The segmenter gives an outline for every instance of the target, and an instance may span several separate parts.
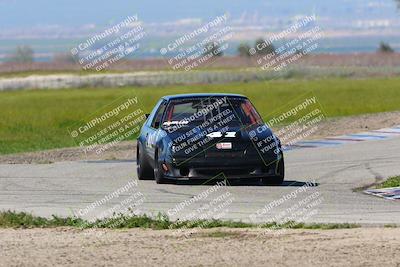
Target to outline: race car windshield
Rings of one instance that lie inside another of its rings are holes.
[[[249,100],[242,98],[225,98],[227,97],[217,98],[198,98],[178,100],[174,100],[169,103],[165,112],[162,125],[166,127],[179,125],[181,127],[189,126],[191,127],[202,124],[207,121],[213,122],[224,121],[225,125],[245,126],[262,123],[262,119]]]

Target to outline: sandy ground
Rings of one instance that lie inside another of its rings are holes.
[[[99,155],[94,154],[86,154],[79,148],[70,148],[56,149],[38,152],[16,154],[0,156],[0,163],[18,164],[21,163],[36,163],[43,164],[64,161],[89,160],[131,160],[135,159],[136,153],[136,143],[131,141],[126,141],[120,143],[109,150]],[[388,112],[336,118],[330,118],[320,123],[317,131],[306,139],[316,139],[330,136],[334,136],[378,129],[400,125],[400,111],[393,112]]]
[[[261,230],[237,229],[218,229],[198,230],[187,237],[172,230],[164,230],[160,231],[136,229],[124,230],[79,230],[64,228],[54,229],[32,229],[24,230],[0,229],[0,266],[49,266],[58,265],[81,266],[400,266],[400,228],[365,228],[334,230],[286,230],[282,232],[266,232]]]

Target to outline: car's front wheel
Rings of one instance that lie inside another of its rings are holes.
[[[138,179],[141,180],[150,180],[154,179],[154,175],[153,170],[150,165],[145,154],[142,146],[140,142],[138,142],[137,147],[136,159],[137,161],[137,171]]]
[[[155,154],[154,174],[154,178],[155,178],[157,184],[164,184],[168,182],[168,180],[164,177],[164,173],[162,165],[162,163],[159,159],[158,154],[158,149]]]

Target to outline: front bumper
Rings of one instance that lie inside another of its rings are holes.
[[[279,158],[261,159],[257,157],[253,159],[249,158],[242,158],[238,159],[232,158],[217,159],[207,158],[177,159],[172,159],[171,162],[164,162],[168,170],[164,174],[165,177],[171,179],[183,180],[194,179],[242,179],[256,178],[271,177],[279,175],[278,170]]]

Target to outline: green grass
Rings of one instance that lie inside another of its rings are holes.
[[[210,220],[184,221],[172,221],[165,215],[160,214],[154,218],[144,215],[137,216],[119,215],[113,218],[109,219],[98,220],[92,223],[78,218],[69,217],[65,218],[54,216],[50,218],[39,217],[23,212],[4,211],[0,213],[0,228],[35,228],[70,227],[85,229],[100,228],[118,229],[133,228],[147,228],[156,230],[175,229],[205,228],[204,229],[225,227],[230,228],[259,228],[276,230],[279,229],[320,229],[324,230],[335,229],[345,229],[361,227],[356,224],[311,224],[288,222],[284,224],[270,223],[259,225],[234,221]],[[218,231],[211,234],[210,237],[224,237],[226,233],[218,233]]]
[[[399,226],[395,224],[386,224],[385,223],[384,228],[396,228]]]
[[[359,225],[351,223],[335,223],[323,224],[319,223],[311,224],[306,224],[300,223],[296,225],[295,225],[294,229],[319,229],[323,230],[338,229],[350,229],[359,227]]]
[[[400,187],[400,176],[395,176],[397,177],[392,177],[388,179],[382,183],[376,186],[378,187],[375,188],[387,188],[396,187]]]
[[[294,80],[286,80],[266,82],[262,82],[203,85],[156,87],[137,87],[93,89],[40,90],[8,92],[0,92],[0,154],[5,154],[77,146],[68,133],[68,128],[74,125],[86,123],[85,119],[95,111],[109,104],[120,96],[137,96],[148,113],[160,97],[167,94],[202,92],[221,92],[240,93],[248,96],[263,116],[267,118],[279,109],[283,111],[289,107],[288,103],[296,99],[302,99],[306,95],[315,94],[327,117],[343,116],[399,110],[400,106],[400,78],[375,78],[358,80],[350,79]]]
[[[65,218],[65,219],[58,217],[54,216],[50,219],[41,217],[34,216],[30,214],[22,212],[18,213],[10,211],[0,212],[0,227],[7,228],[35,228],[56,227],[65,226],[78,227],[84,223],[84,221],[80,219],[72,218]]]

